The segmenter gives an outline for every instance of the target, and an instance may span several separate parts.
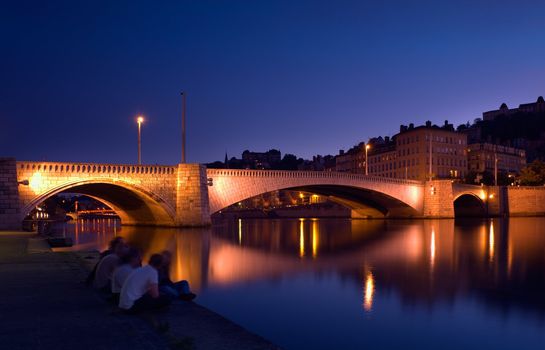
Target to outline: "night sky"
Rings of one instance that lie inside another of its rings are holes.
[[[0,10],[0,156],[13,156],[20,160],[77,161],[136,163],[136,115],[143,114],[146,119],[143,131],[143,163],[174,164],[180,160],[180,90],[188,92],[188,160],[194,162],[222,161],[225,153],[239,157],[243,150],[265,151],[272,147],[307,158],[317,154],[334,154],[370,137],[396,134],[400,124],[449,121],[460,125],[505,102],[510,106],[533,101],[545,93],[545,2],[541,1],[325,1],[72,1],[1,1]]]

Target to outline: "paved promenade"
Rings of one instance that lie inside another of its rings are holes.
[[[0,294],[2,298],[0,305],[0,343],[2,348],[11,349],[214,349],[278,349],[274,345],[216,314],[194,303],[176,302],[160,317],[169,321],[171,329],[162,335],[158,333],[142,318],[114,313],[114,309],[82,284],[87,273],[80,255],[68,252],[50,252],[45,242],[32,234],[0,232]]]

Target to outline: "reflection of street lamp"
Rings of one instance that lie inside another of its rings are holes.
[[[368,150],[370,149],[370,145],[368,144],[366,144],[365,147],[365,175],[368,175]]]
[[[137,120],[138,128],[138,165],[141,165],[141,126],[144,121],[144,119],[142,116],[138,116]]]

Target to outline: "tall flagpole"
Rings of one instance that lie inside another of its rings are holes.
[[[184,91],[181,92],[182,100],[182,157],[181,161],[182,163],[186,163],[186,95]]]

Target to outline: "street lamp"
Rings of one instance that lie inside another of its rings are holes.
[[[186,163],[186,94],[183,90],[181,93],[182,101],[182,160],[181,158],[182,163]]]
[[[141,165],[141,126],[144,121],[144,119],[142,116],[138,116],[137,118],[138,130],[138,165]]]
[[[368,144],[366,144],[365,147],[365,175],[368,175],[368,150],[370,149],[370,145]]]

